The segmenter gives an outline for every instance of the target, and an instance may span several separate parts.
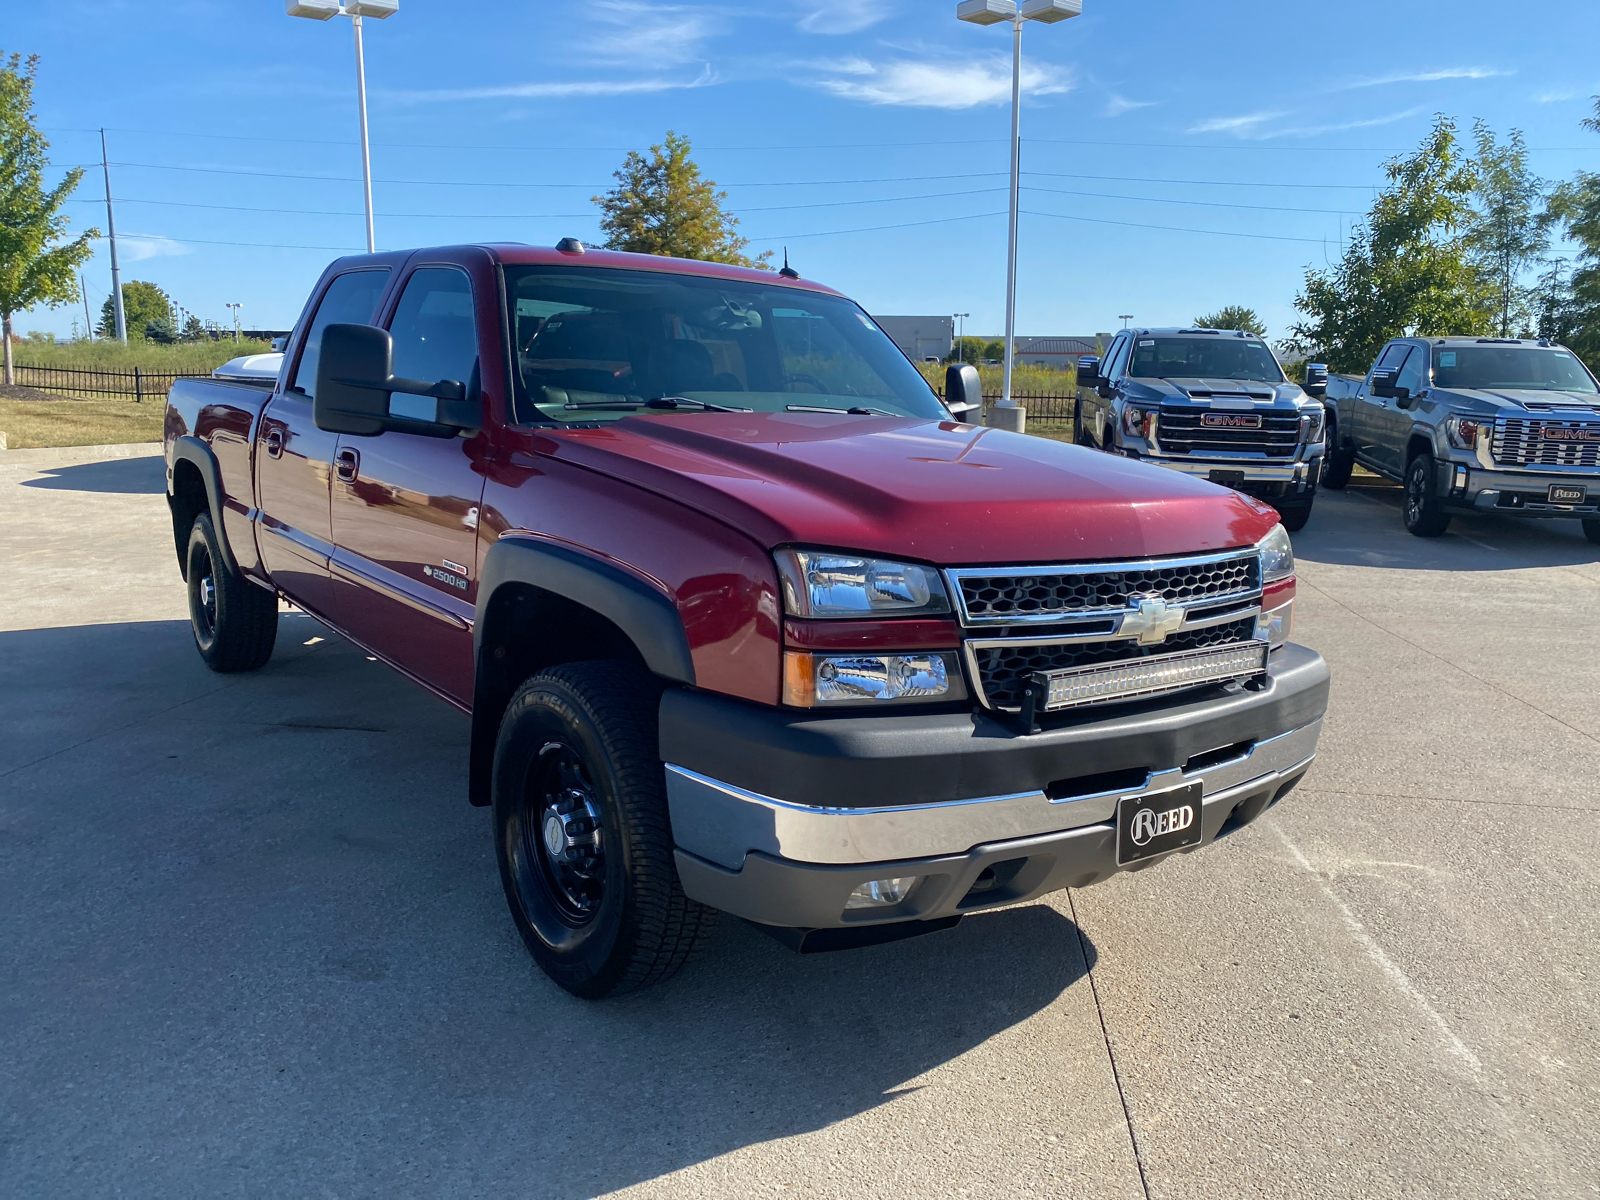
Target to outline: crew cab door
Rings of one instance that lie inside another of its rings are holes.
[[[1430,375],[1430,350],[1424,345],[1408,344],[1406,356],[1400,362],[1397,385],[1408,389],[1412,401],[1403,407],[1397,399],[1389,399],[1372,408],[1371,412],[1376,431],[1374,456],[1384,470],[1398,477],[1402,476],[1406,465],[1405,454],[1415,424],[1416,400],[1428,388]]]
[[[316,302],[293,375],[284,391],[272,397],[258,422],[256,452],[258,545],[273,582],[297,604],[336,622],[329,561],[332,550],[330,480],[337,435],[318,429],[313,420],[313,398],[322,331],[330,323],[370,323],[391,275],[388,268],[352,270],[332,277]]]
[[[1396,341],[1388,344],[1380,354],[1353,402],[1354,418],[1351,433],[1359,458],[1370,466],[1398,478],[1400,467],[1398,463],[1399,450],[1385,447],[1385,439],[1389,436],[1390,424],[1387,417],[1395,411],[1394,400],[1372,395],[1371,389],[1373,376],[1380,370],[1400,370],[1412,348],[1408,342]]]
[[[472,696],[472,626],[477,590],[477,527],[485,477],[474,469],[472,455],[486,439],[438,438],[391,430],[371,437],[341,435],[334,454],[331,569],[337,592],[337,621],[353,637],[415,677],[465,705]],[[455,379],[473,385],[478,359],[478,332],[471,279],[459,265],[416,266],[404,282],[387,325],[393,340],[393,374],[403,378],[432,381]]]
[[[1133,334],[1119,334],[1107,356],[1106,368],[1102,373],[1106,381],[1097,392],[1094,401],[1094,419],[1090,430],[1103,450],[1114,450],[1117,444],[1117,414],[1120,410],[1119,399],[1133,342]]]

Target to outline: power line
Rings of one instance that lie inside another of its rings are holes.
[[[1213,201],[1133,196],[1023,185],[1023,190],[1041,193],[1133,201],[1138,202],[1171,204],[1292,213],[1324,214],[1347,216],[1364,216],[1362,212],[1313,208],[1255,205]]]
[[[1153,230],[1235,237],[1263,240],[1298,242],[1320,245],[1326,245],[1329,239],[1323,238],[1309,238],[1178,227],[1096,218],[1023,210],[1026,215]]]

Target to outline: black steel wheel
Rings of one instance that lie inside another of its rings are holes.
[[[230,673],[258,669],[270,659],[275,644],[278,616],[277,594],[252,584],[229,570],[209,514],[201,513],[191,528],[185,563],[191,626],[197,650],[213,672]]]
[[[1413,458],[1407,469],[1404,486],[1403,519],[1408,532],[1420,537],[1438,537],[1445,532],[1450,522],[1450,515],[1445,511],[1437,493],[1435,460],[1430,453],[1423,452]]]
[[[517,691],[503,717],[496,746],[492,798],[496,850],[504,889],[515,924],[538,965],[560,986],[581,997],[595,999],[648,986],[668,978],[679,969],[713,919],[713,911],[685,897],[678,881],[656,730],[660,688],[641,671],[612,661],[562,665],[530,678]]]

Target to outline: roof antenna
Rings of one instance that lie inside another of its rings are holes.
[[[786,247],[784,247],[784,262],[783,266],[778,273],[781,277],[797,280],[801,278],[800,274],[790,266]]]

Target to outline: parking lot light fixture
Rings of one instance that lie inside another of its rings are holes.
[[[375,237],[367,109],[364,73],[363,18],[384,19],[398,12],[399,0],[353,0],[349,3],[340,3],[336,0],[286,0],[286,11],[289,16],[325,21],[342,14],[351,18],[354,34],[357,81],[357,92],[364,189],[367,249],[369,253],[375,252]]]
[[[1012,112],[1005,346],[1002,393],[995,412],[991,414],[991,423],[1019,431],[1024,428],[1025,416],[1016,406],[1012,393],[1015,352],[1015,314],[1020,192],[1020,114],[1022,25],[1030,19],[1051,25],[1082,13],[1082,0],[1024,0],[1019,7],[1014,0],[961,0],[957,7],[957,19],[977,25],[992,25],[1009,21],[1013,30]]]

